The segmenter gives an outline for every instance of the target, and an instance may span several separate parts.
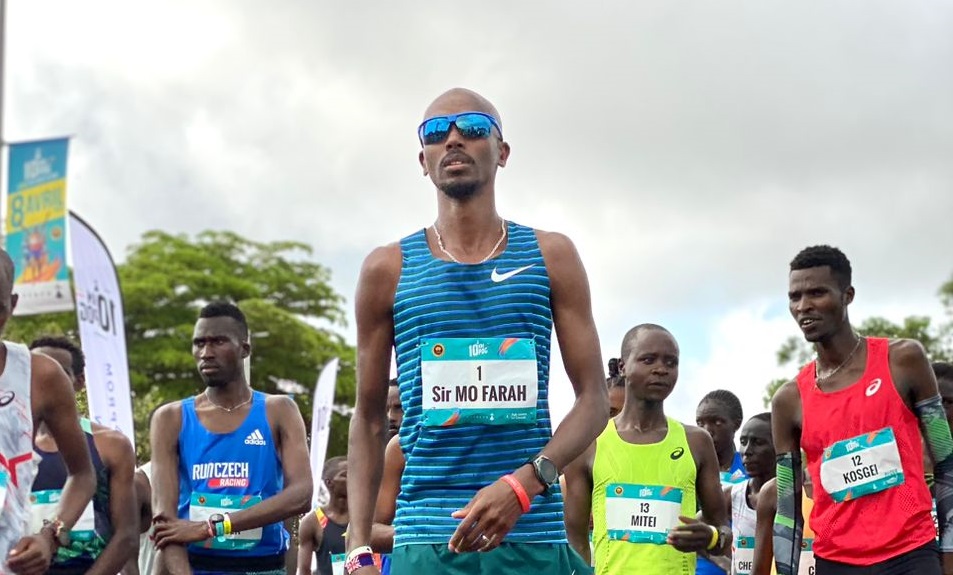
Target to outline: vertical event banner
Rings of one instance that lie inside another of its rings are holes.
[[[66,176],[69,139],[51,140],[13,144],[9,148],[9,170],[6,226],[6,249],[15,265],[14,291],[19,294],[19,302],[14,315],[26,315],[73,310],[66,259]]]
[[[317,380],[313,400],[313,409],[311,427],[311,438],[310,461],[314,486],[312,500],[312,507],[326,505],[330,497],[322,478],[322,473],[327,451],[327,445],[329,440],[331,419],[338,366],[339,362],[338,358],[333,358],[323,368]]]
[[[122,301],[117,273],[112,259],[104,243],[86,222],[71,211],[69,221],[77,315],[82,346],[87,362],[86,372],[88,401],[91,421],[122,431],[135,444]]]

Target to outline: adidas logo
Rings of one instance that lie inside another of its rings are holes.
[[[247,436],[244,442],[247,445],[256,445],[263,446],[267,444],[262,434],[259,429],[255,429],[254,431]]]

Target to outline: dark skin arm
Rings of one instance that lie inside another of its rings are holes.
[[[263,500],[259,503],[230,515],[233,532],[240,532],[284,521],[288,516],[301,514],[308,510],[313,489],[304,423],[297,405],[287,396],[269,396],[266,402],[268,418],[274,432],[285,481],[283,490],[274,496]],[[183,545],[208,539],[207,522],[175,519],[158,522],[154,530],[156,545],[160,550],[169,545]]]
[[[386,419],[386,401],[394,332],[392,312],[395,292],[400,272],[401,258],[399,246],[395,244],[374,250],[365,260],[358,282],[355,300],[357,332],[357,397],[349,431],[348,468],[349,533],[347,544],[349,550],[370,544],[374,510],[383,472],[385,439],[388,426]],[[355,574],[370,575],[379,572],[374,566],[359,569]]]
[[[376,552],[389,553],[393,550],[394,529],[392,525],[396,511],[396,503],[400,488],[400,484],[405,463],[398,436],[394,436],[388,443],[385,450],[385,457],[383,477],[375,511],[375,522],[372,528],[371,546]]]
[[[314,512],[308,512],[301,520],[299,524],[299,539],[297,567],[297,571],[298,575],[312,575],[311,568],[313,558],[323,539],[323,530]]]
[[[696,486],[697,496],[704,522],[685,516],[681,517],[683,524],[671,530],[668,537],[668,543],[682,552],[693,552],[706,551],[712,537],[711,527],[724,527],[728,525],[730,515],[725,506],[725,497],[721,487],[719,473],[720,467],[711,437],[708,433],[698,427],[686,425],[685,430],[689,446],[696,464]],[[721,546],[708,551],[711,555],[722,555],[729,551],[731,541],[723,541]]]
[[[97,449],[110,474],[109,485],[110,492],[109,503],[109,510],[113,533],[106,546],[87,573],[89,575],[113,575],[121,570],[127,561],[134,559],[138,553],[139,518],[137,512],[134,482],[135,468],[135,453],[129,440],[120,432],[110,430],[95,432],[95,440]]]
[[[775,479],[770,479],[762,488],[759,494],[757,508],[755,548],[752,575],[770,575],[773,558],[773,525],[777,507],[777,497]]]
[[[582,455],[565,468],[564,517],[568,541],[575,551],[585,560],[587,564],[591,564],[591,557],[588,533],[591,515],[593,482],[592,468],[596,451],[596,445],[594,441]]]
[[[537,236],[550,279],[552,312],[555,330],[565,368],[576,397],[574,404],[541,453],[550,459],[558,470],[562,470],[586,450],[603,430],[608,420],[608,400],[598,335],[592,313],[588,278],[576,248],[568,238],[558,233],[536,231]],[[498,546],[522,514],[518,500],[511,487],[501,479],[479,491],[464,509],[454,513],[453,517],[463,519],[449,542],[450,548],[459,552],[492,550]],[[531,499],[542,492],[544,488],[537,479],[531,465],[524,465],[512,472]],[[490,538],[488,542],[481,540],[484,535]]]
[[[937,396],[939,392],[934,372],[923,347],[918,341],[907,339],[899,339],[890,341],[889,352],[889,359],[892,378],[901,396],[912,412],[915,404]],[[941,553],[944,575],[953,575],[953,553]],[[929,451],[930,443],[926,441],[926,445]],[[931,450],[931,458],[935,461]]]
[[[60,365],[46,356],[32,353],[31,374],[31,400],[34,417],[34,434],[41,423],[45,422],[59,450],[69,474],[63,490],[57,517],[69,528],[76,523],[94,494],[96,481],[85,436],[80,426],[72,384]],[[47,529],[23,538],[11,549],[7,559],[9,568],[19,575],[31,575],[46,572],[53,555],[52,537]]]
[[[152,491],[152,505],[155,515],[153,522],[157,527],[161,524],[177,520],[178,514],[177,510],[179,493],[178,474],[179,455],[178,450],[178,438],[181,428],[181,402],[173,402],[158,409],[154,414],[150,432],[150,439],[152,454],[152,478],[155,487]],[[192,571],[188,561],[187,551],[185,545],[168,545],[158,551],[157,564],[160,573],[168,573],[172,575],[191,575]]]

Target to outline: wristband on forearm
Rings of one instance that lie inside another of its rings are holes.
[[[350,575],[361,568],[374,565],[373,550],[368,546],[361,546],[350,551],[346,558],[344,567],[346,575]]]
[[[522,485],[512,474],[506,474],[500,478],[512,488],[518,500],[524,514],[529,512],[531,505],[529,497]]]

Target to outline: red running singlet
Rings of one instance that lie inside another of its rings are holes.
[[[879,563],[917,548],[936,539],[931,513],[932,500],[924,478],[922,442],[917,418],[898,393],[891,376],[888,358],[889,340],[881,338],[867,338],[867,363],[864,373],[858,381],[844,389],[828,393],[816,387],[815,363],[811,362],[802,369],[797,378],[803,413],[801,445],[805,452],[814,489],[814,505],[809,522],[815,532],[814,551],[816,556],[833,561],[862,566]],[[897,453],[904,477],[902,483],[890,478],[889,469],[896,467]],[[894,441],[890,441],[887,428],[892,430]],[[861,449],[860,445],[878,447]]]

